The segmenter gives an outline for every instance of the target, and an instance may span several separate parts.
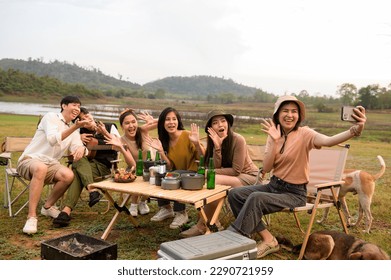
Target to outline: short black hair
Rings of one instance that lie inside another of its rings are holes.
[[[85,114],[85,115],[89,114],[89,110],[88,112],[87,108],[84,107],[80,107],[80,113]]]
[[[81,105],[81,103],[80,99],[76,96],[66,96],[61,100],[60,104],[61,108],[63,104],[67,105],[71,103],[77,103]]]

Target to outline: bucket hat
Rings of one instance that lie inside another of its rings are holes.
[[[208,120],[205,127],[205,132],[208,133],[208,127],[211,127],[211,122],[213,117],[218,116],[223,116],[226,118],[230,125],[232,127],[234,120],[234,119],[233,115],[229,114],[224,111],[220,109],[216,109],[218,110],[213,110],[209,112],[207,116],[207,120]]]
[[[275,104],[273,115],[273,118],[278,111],[280,107],[283,102],[295,102],[298,106],[300,110],[300,118],[302,122],[305,118],[305,106],[303,102],[299,100],[294,96],[286,95],[287,96],[282,96],[278,98]]]

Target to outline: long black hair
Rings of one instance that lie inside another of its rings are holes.
[[[232,131],[230,122],[227,121],[228,126],[227,137],[223,140],[221,148],[222,159],[222,163],[221,167],[223,167],[227,168],[232,167],[233,157],[232,143],[233,143],[234,132]],[[205,164],[208,165],[209,161],[210,158],[213,157],[214,143],[210,137],[208,135],[207,140],[207,146],[205,154]]]
[[[121,113],[119,117],[119,121],[122,128],[122,124],[126,116],[133,115],[137,121],[137,116],[133,109],[127,109],[122,112]],[[142,139],[141,128],[139,127],[137,127],[135,138],[136,144],[138,149],[142,149]]]
[[[161,142],[164,150],[167,154],[169,151],[169,135],[167,131],[164,126],[167,115],[171,112],[174,112],[176,116],[178,122],[178,126],[177,129],[180,130],[185,130],[181,117],[178,111],[175,109],[171,107],[166,107],[160,114],[158,120],[158,133],[159,139]]]

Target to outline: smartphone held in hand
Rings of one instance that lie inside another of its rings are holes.
[[[356,122],[356,121],[352,116],[354,113],[353,109],[356,107],[350,106],[343,106],[341,109],[341,120],[343,121]]]

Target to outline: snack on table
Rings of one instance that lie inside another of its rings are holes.
[[[123,168],[118,169],[115,173],[114,176],[114,180],[115,182],[124,183],[133,182],[137,177],[134,172],[134,168],[132,166],[132,169],[128,170],[126,170]]]

